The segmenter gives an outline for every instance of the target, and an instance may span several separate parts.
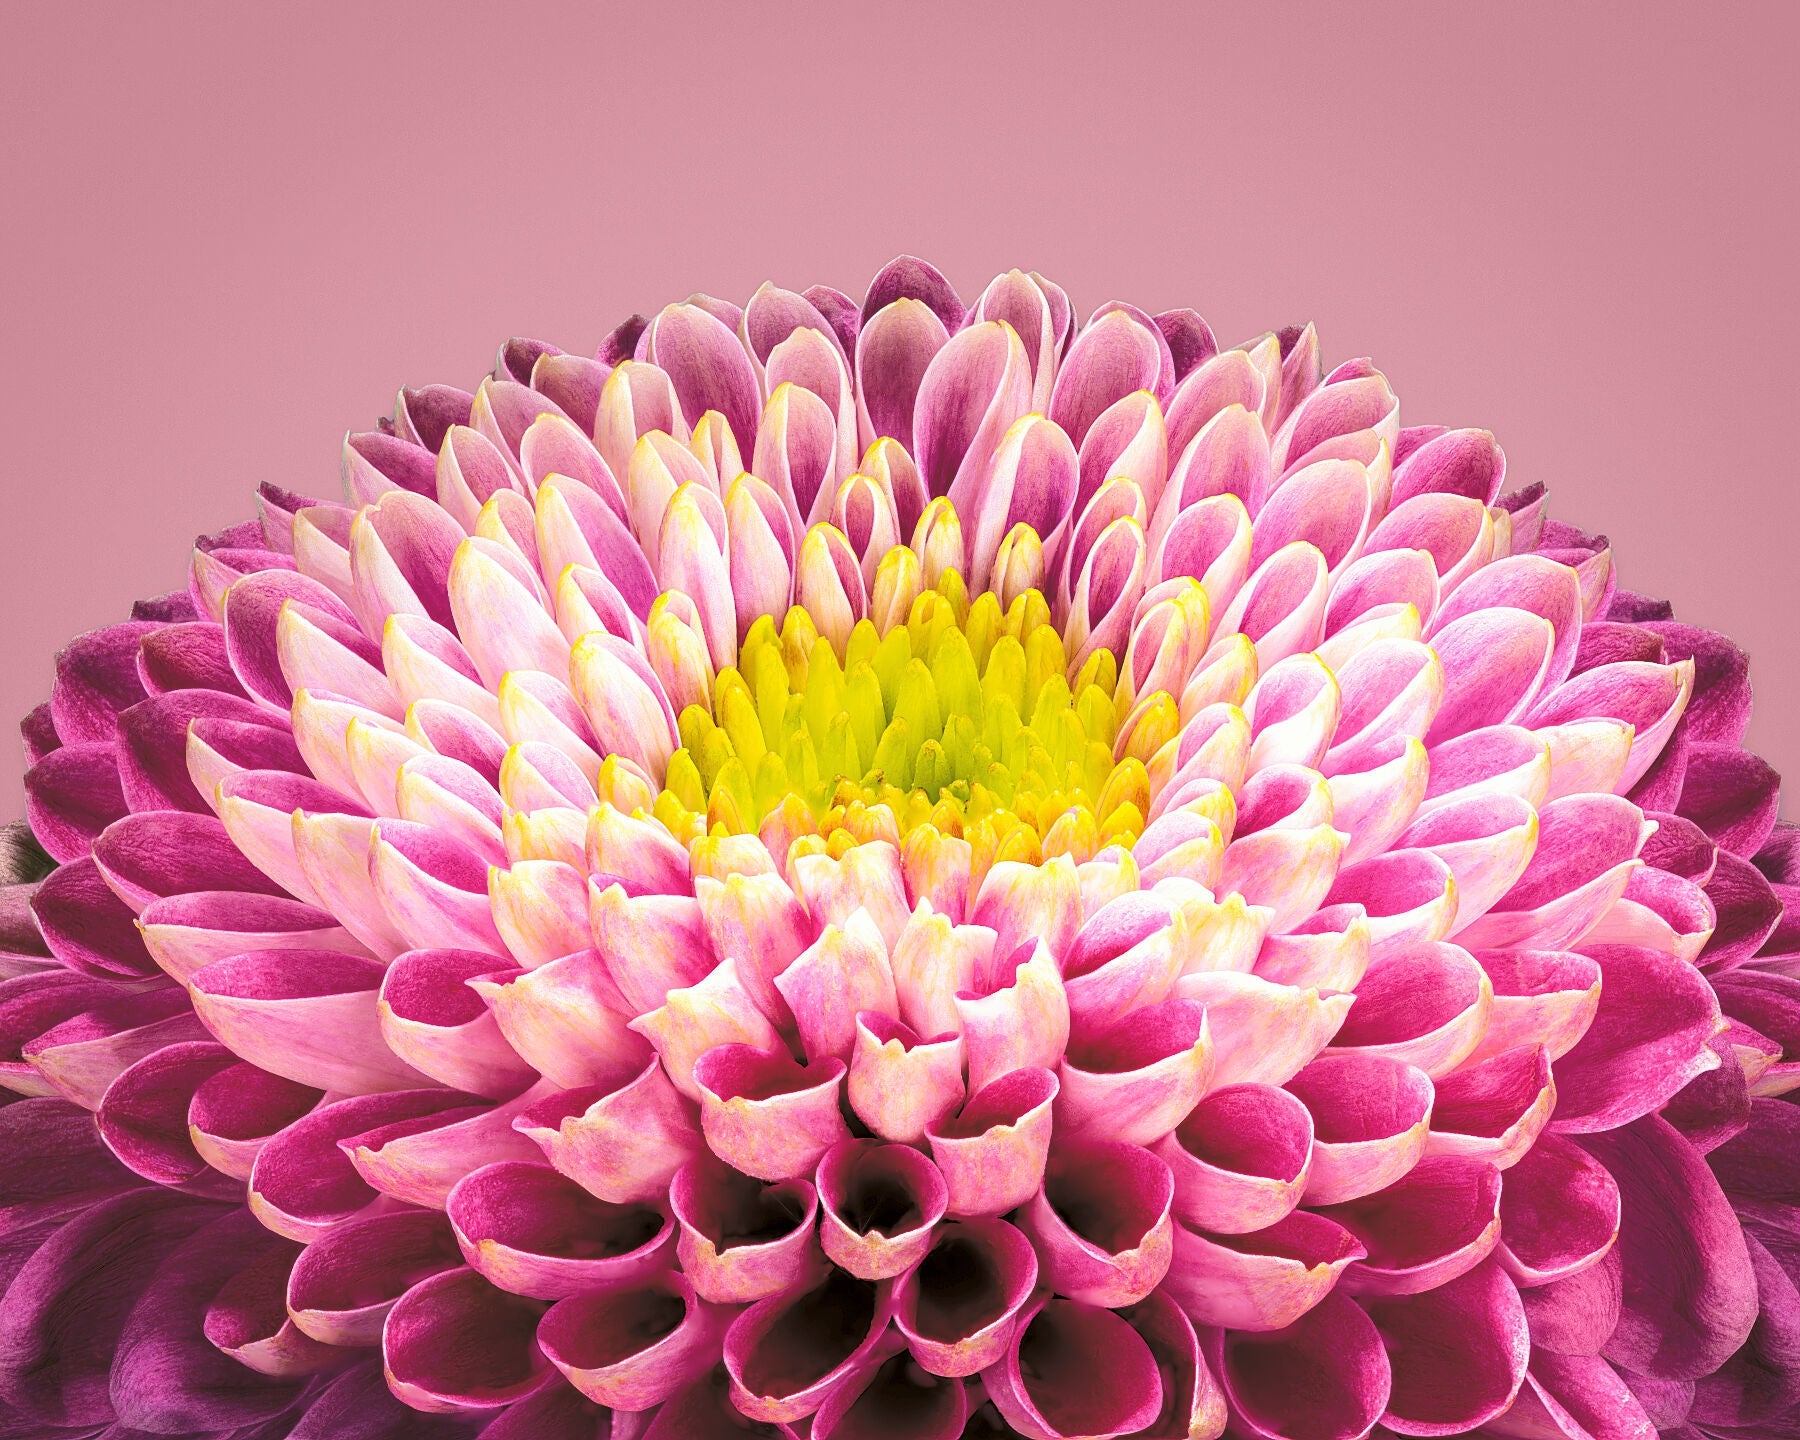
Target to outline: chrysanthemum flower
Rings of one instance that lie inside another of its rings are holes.
[[[1800,830],[1776,824],[1777,777],[1739,744],[1750,712],[1744,655],[1617,584],[1607,543],[1546,519],[1543,486],[1507,490],[1504,454],[1487,431],[1403,425],[1389,382],[1365,359],[1323,370],[1311,326],[1221,350],[1199,315],[1105,304],[1082,326],[1058,286],[1013,270],[966,308],[937,270],[900,259],[856,303],[832,289],[693,299],[618,328],[593,359],[515,339],[478,389],[403,389],[391,420],[344,443],[342,503],[262,487],[259,520],[199,542],[185,589],[71,644],[27,733],[30,840],[16,834],[4,893],[0,1141],[0,1395],[4,1433],[697,1440],[750,1433],[837,1440],[1111,1436],[1342,1440],[1369,1435],[1769,1437],[1800,1424],[1800,1112],[1780,1097],[1800,1080]]]

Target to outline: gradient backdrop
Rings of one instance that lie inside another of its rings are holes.
[[[1000,268],[1037,267],[1068,287],[1083,314],[1107,298],[1199,307],[1226,343],[1307,317],[1318,321],[1327,362],[1373,354],[1401,394],[1405,421],[1486,425],[1501,437],[1512,483],[1549,482],[1554,515],[1611,534],[1627,586],[1673,597],[1681,618],[1730,631],[1756,657],[1753,743],[1783,769],[1800,772],[1800,565],[1796,565],[1796,141],[1800,139],[1796,6],[1681,7],[1652,5],[680,6],[8,6],[0,68],[0,421],[0,719],[8,726],[46,693],[59,644],[182,582],[191,538],[247,516],[256,481],[335,495],[339,439],[387,410],[398,382],[474,382],[515,332],[587,350],[622,316],[701,289],[742,301],[763,278],[851,290],[900,250],[929,256],[971,297]],[[0,741],[0,819],[19,813],[18,750]]]

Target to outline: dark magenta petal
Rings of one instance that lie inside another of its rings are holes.
[[[238,1062],[226,1047],[203,1039],[170,1045],[142,1058],[121,1073],[105,1091],[96,1117],[101,1135],[112,1152],[134,1172],[161,1185],[180,1185],[192,1182],[209,1171],[190,1134],[188,1118],[194,1095],[206,1080]]]
[[[207,620],[166,625],[141,641],[137,661],[140,679],[151,696],[186,690],[207,690],[242,696],[242,689],[228,662],[223,627]]]
[[[1609,1249],[1599,1262],[1562,1279],[1520,1290],[1533,1345],[1560,1355],[1599,1355],[1616,1328],[1621,1310],[1623,1267],[1617,1249]]]
[[[670,1267],[673,1260],[676,1227],[668,1215],[648,1205],[617,1205],[598,1199],[546,1164],[503,1160],[471,1172],[455,1185],[447,1200],[447,1212],[467,1262],[506,1290],[551,1301],[586,1290],[621,1284]]]
[[[247,1063],[235,1063],[200,1082],[186,1112],[188,1132],[201,1156],[214,1168],[238,1179],[248,1179],[257,1153],[278,1132],[316,1107],[323,1097],[323,1092],[272,1074]]]
[[[1212,1331],[1205,1337],[1208,1357],[1220,1377],[1237,1428],[1248,1438],[1282,1437],[1286,1440],[1351,1440],[1364,1435],[1389,1406],[1392,1372],[1378,1330],[1367,1314],[1343,1293],[1333,1292],[1287,1328],[1271,1332]]]
[[[1500,1208],[1502,1227],[1501,1261],[1520,1284],[1530,1286],[1567,1277],[1595,1263],[1612,1246],[1620,1224],[1620,1193],[1610,1172],[1573,1141],[1549,1133],[1506,1173]]]
[[[1716,863],[1703,888],[1715,911],[1715,927],[1697,962],[1710,973],[1731,969],[1755,954],[1782,921],[1784,904],[1768,881],[1754,866],[1730,850],[1718,850]]]
[[[1800,823],[1789,821],[1778,821],[1760,849],[1753,858],[1756,865],[1772,882],[1782,884],[1800,883]]]
[[[1665,1120],[1649,1115],[1621,1129],[1582,1137],[1582,1145],[1605,1165],[1619,1184],[1623,1211],[1618,1244],[1625,1271],[1621,1320],[1606,1349],[1606,1356],[1627,1369],[1657,1378],[1690,1379],[1715,1371],[1746,1339],[1757,1314],[1755,1277],[1736,1216],[1704,1159]]]
[[[409,1209],[343,1223],[304,1248],[288,1278],[287,1307],[301,1331],[326,1344],[353,1346],[378,1344],[388,1311],[418,1281],[461,1266],[458,1243],[448,1219],[439,1212]]]
[[[1583,625],[1573,673],[1579,675],[1603,665],[1631,661],[1663,664],[1667,659],[1662,637],[1650,628],[1626,622],[1599,620]]]
[[[113,742],[117,713],[147,697],[137,670],[137,652],[142,640],[160,627],[153,622],[129,622],[86,633],[72,641],[57,657],[50,706],[55,731],[64,745]]]
[[[587,1398],[571,1385],[549,1386],[510,1406],[480,1431],[479,1440],[612,1440],[629,1432],[614,1428],[614,1416],[609,1409]]]
[[[1657,951],[1637,947],[1601,945],[1587,952],[1601,967],[1602,986],[1598,1009],[1588,1030],[1574,1048],[1556,1062],[1558,1104],[1552,1127],[1566,1134],[1612,1129],[1661,1107],[1697,1075],[1717,1064],[1706,1043],[1720,1028],[1718,1002],[1711,987],[1690,963]]]
[[[920,300],[937,315],[947,331],[953,334],[963,326],[966,311],[954,288],[938,269],[926,261],[903,254],[887,264],[870,282],[860,310],[860,323],[866,325],[874,314],[896,300],[904,298]],[[813,299],[813,293],[808,291],[805,298]]]
[[[1780,1045],[1784,1059],[1800,1058],[1800,980],[1787,975],[1744,968],[1714,979],[1714,985],[1721,1009],[1728,1019],[1746,1026]]]
[[[192,1233],[225,1213],[220,1206],[156,1187],[146,1187],[94,1205],[49,1237],[17,1274],[0,1303],[0,1398],[47,1425],[105,1425],[115,1416],[108,1382],[114,1354],[140,1294],[166,1260]]]
[[[1454,1156],[1429,1157],[1379,1194],[1321,1209],[1318,1213],[1342,1225],[1356,1236],[1369,1253],[1346,1270],[1342,1286],[1349,1291],[1382,1294],[1412,1294],[1437,1287],[1477,1266],[1492,1251],[1500,1236],[1501,1173],[1488,1161]]]
[[[1774,826],[1779,802],[1779,776],[1764,760],[1734,744],[1690,744],[1688,752],[1687,768],[1676,812],[1694,821],[1724,848],[1745,858],[1758,852]]]
[[[370,1361],[350,1369],[329,1381],[309,1404],[305,1414],[289,1435],[287,1440],[467,1440],[472,1431],[467,1422],[452,1416],[423,1414],[396,1399],[385,1382],[379,1361]]]
[[[21,723],[20,728],[28,764],[35,764],[59,747],[62,742],[56,731],[49,704],[46,702],[34,707]]]
[[[19,1100],[0,1108],[0,1151],[8,1160],[0,1172],[0,1235],[65,1217],[142,1184],[104,1147],[88,1112],[59,1096]]]
[[[1147,1342],[1122,1318],[1112,1311],[1063,1298],[1044,1296],[1022,1313],[1007,1353],[982,1373],[989,1397],[1012,1427],[1035,1440],[1123,1435],[1153,1424],[1163,1403],[1160,1367]]]
[[[1697,742],[1739,744],[1749,721],[1752,707],[1748,655],[1729,638],[1719,633],[1670,621],[1652,621],[1643,627],[1662,640],[1668,661],[1694,660],[1694,687],[1686,712],[1690,738]]]
[[[1645,842],[1640,855],[1648,865],[1682,877],[1704,886],[1710,877],[1719,852],[1716,842],[1691,820],[1669,812],[1646,809],[1646,818],[1657,823],[1657,829]]]
[[[1750,1121],[1752,1097],[1744,1063],[1733,1040],[1734,1031],[1740,1039],[1748,1037],[1748,1027],[1737,1025],[1709,1040],[1708,1047],[1719,1060],[1718,1067],[1696,1077],[1658,1112],[1703,1154],[1707,1154],[1740,1133]]]
[[[121,784],[115,748],[112,744],[86,744],[60,747],[32,766],[24,778],[26,817],[38,842],[61,864],[83,857],[104,828],[130,811]]]
[[[382,1336],[383,1360],[391,1389],[412,1408],[441,1413],[492,1411],[554,1383],[554,1372],[533,1337],[545,1307],[539,1302],[506,1293],[469,1268],[439,1273],[414,1285],[390,1311]]]
[[[1796,1286],[1793,1246],[1789,1235],[1785,1260],[1765,1246],[1754,1232],[1747,1230],[1746,1241],[1757,1283],[1759,1315],[1747,1342],[1718,1372],[1698,1379],[1693,1385],[1692,1402],[1685,1418],[1702,1426],[1743,1427],[1769,1423],[1800,1402],[1800,1290]]]
[[[222,890],[278,895],[286,893],[245,858],[230,839],[223,824],[212,815],[165,811],[131,815],[110,826],[94,844],[94,858],[107,882],[136,914],[155,899],[186,892]]]
[[[111,1395],[121,1425],[167,1434],[230,1429],[270,1419],[284,1410],[300,1391],[299,1382],[266,1376],[224,1351],[221,1343],[244,1344],[259,1327],[248,1312],[230,1315],[235,1304],[248,1302],[253,1310],[266,1312],[270,1305],[250,1300],[244,1272],[247,1264],[271,1262],[284,1273],[296,1247],[270,1236],[248,1211],[239,1207],[193,1235],[166,1260],[139,1299],[121,1335],[111,1374]],[[329,1352],[303,1336],[295,1336],[297,1350],[310,1350],[313,1366],[330,1361]],[[275,1292],[273,1330],[286,1320]]]
[[[1163,312],[1154,316],[1154,322],[1168,344],[1174,364],[1174,378],[1177,383],[1198,366],[1218,353],[1218,344],[1210,325],[1195,311],[1184,307]]]
[[[294,1121],[258,1151],[250,1177],[250,1203],[265,1224],[280,1233],[307,1243],[335,1226],[377,1206],[382,1197],[363,1180],[338,1142],[399,1121],[420,1119],[469,1105],[472,1097],[447,1090],[436,1089],[392,1092],[357,1097],[322,1106]],[[391,1201],[378,1206],[391,1209]]]
[[[1759,1098],[1752,1101],[1746,1129],[1707,1156],[1709,1165],[1725,1190],[1733,1199],[1794,1203],[1800,1192],[1800,1108],[1783,1101]]]
[[[135,979],[159,973],[137,928],[133,910],[110,889],[91,857],[60,866],[37,889],[29,902],[43,938],[51,953],[69,969],[107,979]]]
[[[1597,1440],[1648,1440],[1655,1427],[1617,1368],[1597,1356],[1562,1356],[1534,1349],[1530,1370],[1513,1411],[1501,1422],[1507,1434],[1519,1435],[1592,1435]]]
[[[1532,1344],[1519,1292],[1500,1266],[1489,1261],[1437,1288],[1416,1295],[1367,1297],[1361,1303],[1380,1335],[1392,1372],[1392,1387],[1383,1423],[1402,1435],[1456,1434],[1477,1427],[1507,1410],[1523,1382]]]
[[[301,761],[285,720],[239,696],[197,689],[152,697],[125,710],[118,718],[119,765],[124,795],[132,811],[181,810],[203,815],[212,811],[213,796],[199,789],[188,765],[190,726],[196,722],[211,722],[226,751],[265,750],[296,769]],[[225,756],[237,764],[236,753]]]

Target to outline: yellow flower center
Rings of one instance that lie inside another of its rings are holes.
[[[1004,607],[992,591],[968,601],[959,576],[950,570],[935,589],[918,594],[904,620],[881,634],[869,619],[857,623],[840,655],[801,606],[791,608],[778,631],[770,616],[754,622],[740,649],[738,663],[715,676],[710,705],[690,704],[679,718],[682,747],[672,758],[655,813],[679,836],[755,833],[770,827],[783,843],[839,854],[854,844],[881,839],[900,846],[924,827],[970,842],[978,859],[1040,861],[1064,853],[1082,862],[1109,844],[1131,845],[1143,829],[1150,799],[1147,760],[1174,736],[1174,703],[1160,696],[1166,722],[1134,725],[1126,745],[1117,745],[1125,705],[1116,658],[1096,649],[1071,677],[1065,648],[1041,592],[1029,590]]]

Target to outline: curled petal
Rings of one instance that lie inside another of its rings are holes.
[[[1319,1210],[1357,1236],[1369,1253],[1346,1271],[1344,1288],[1354,1293],[1414,1294],[1434,1288],[1474,1268],[1492,1252],[1501,1235],[1501,1173],[1487,1161],[1464,1157],[1440,1156],[1425,1159],[1402,1178],[1378,1194]]]
[[[891,1286],[862,1280],[834,1268],[815,1286],[797,1295],[778,1295],[759,1302],[737,1316],[724,1338],[724,1361],[735,1407],[748,1418],[778,1423],[797,1420],[816,1411],[834,1385],[872,1352],[892,1316]]]
[[[1591,1023],[1601,996],[1600,967],[1590,958],[1564,951],[1480,951],[1478,959],[1494,988],[1495,997],[1486,1034],[1470,1061],[1477,1061],[1522,1045],[1544,1045],[1552,1061],[1560,1058],[1582,1038]]]
[[[1056,1118],[1063,1133],[1148,1145],[1168,1134],[1185,1119],[1206,1092],[1212,1078],[1213,1058],[1204,1005],[1192,999],[1173,999],[1138,1009],[1100,1034],[1078,1040],[1059,1066],[1060,1092]]]
[[[1176,983],[1177,997],[1202,1002],[1208,1010],[1208,1027],[1213,1049],[1213,1084],[1222,1085],[1244,1083],[1285,1084],[1330,1042],[1351,1008],[1351,995],[1323,994],[1318,988],[1289,986],[1234,972],[1203,972],[1185,976]]]
[[[295,1324],[305,1334],[326,1344],[347,1346],[378,1345],[387,1313],[417,1280],[461,1267],[462,1262],[452,1228],[444,1215],[436,1211],[404,1210],[346,1222],[313,1241],[301,1253],[288,1277],[287,1308]]]
[[[1367,1433],[1390,1406],[1393,1373],[1377,1327],[1360,1307],[1343,1294],[1331,1294],[1292,1324],[1272,1334],[1228,1333],[1208,1338],[1207,1358],[1217,1371],[1234,1419],[1244,1434],[1260,1440],[1307,1435],[1342,1440]]]
[[[989,1396],[1011,1426],[1036,1440],[1060,1440],[1064,1437],[1121,1435],[1145,1428],[1155,1420],[1162,1406],[1162,1383],[1155,1356],[1141,1336],[1113,1312],[1070,1299],[1042,1297],[1022,1311],[1011,1342],[1001,1359],[982,1372]],[[1090,1365],[1108,1377],[1104,1386],[1092,1384]]]
[[[1022,1209],[1018,1222],[1039,1251],[1044,1279],[1058,1294],[1114,1309],[1142,1301],[1163,1280],[1172,1258],[1174,1185],[1168,1165],[1149,1151],[1127,1143],[1059,1140],[1046,1171],[1043,1189]]]
[[[1424,1156],[1435,1090],[1429,1077],[1414,1066],[1385,1057],[1334,1051],[1321,1056],[1288,1083],[1288,1089],[1300,1098],[1314,1118],[1315,1138],[1305,1200],[1314,1206],[1339,1203],[1383,1190],[1411,1170]]]
[[[1408,1296],[1366,1297],[1360,1302],[1381,1335],[1394,1375],[1384,1424],[1401,1434],[1444,1434],[1476,1427],[1505,1412],[1523,1383],[1531,1349],[1525,1311],[1515,1287],[1497,1265],[1485,1264],[1427,1293]]]
[[[1428,1154],[1453,1154],[1487,1159],[1503,1170],[1532,1148],[1557,1105],[1557,1089],[1547,1048],[1537,1044],[1499,1052],[1479,1062],[1465,1063],[1455,1074],[1438,1079]]]
[[[1415,945],[1389,951],[1373,961],[1356,988],[1357,1003],[1333,1040],[1336,1048],[1391,1057],[1417,1066],[1435,1079],[1456,1069],[1480,1043],[1487,1027],[1493,999],[1492,984],[1467,950],[1440,942]]]
[[[714,1364],[730,1313],[699,1298],[690,1283],[676,1271],[617,1282],[565,1298],[542,1317],[536,1338],[551,1362],[585,1396],[620,1413],[649,1410],[687,1386]]]
[[[1174,1257],[1164,1289],[1198,1325],[1219,1325],[1233,1330],[1278,1331],[1314,1308],[1333,1288],[1346,1267],[1366,1254],[1360,1242],[1339,1224],[1307,1211],[1297,1210],[1264,1229],[1245,1234],[1204,1234],[1181,1225],[1175,1230]]]
[[[1613,1245],[1619,1231],[1621,1211],[1620,1187],[1605,1167],[1577,1144],[1553,1134],[1541,1138],[1531,1151],[1507,1171],[1500,1212],[1504,1230],[1498,1258],[1519,1285],[1533,1287],[1571,1278],[1597,1264]]]
[[[607,968],[594,950],[582,950],[530,971],[496,969],[490,961],[484,972],[466,976],[463,983],[485,1003],[505,1044],[528,1066],[561,1085],[618,1084],[639,1071],[650,1054],[644,1040],[627,1029]]]
[[[340,1100],[308,1110],[258,1149],[249,1177],[249,1205],[270,1230],[307,1243],[347,1220],[396,1208],[359,1175],[340,1142],[387,1126],[416,1121],[414,1129],[436,1123],[432,1118],[450,1110],[468,1113],[470,1097],[442,1089],[389,1092]],[[212,1087],[236,1078],[229,1069],[207,1083]],[[196,1104],[207,1098],[205,1086],[196,1096]]]
[[[799,1065],[784,1051],[765,1051],[741,1044],[720,1045],[702,1054],[694,1064],[693,1079],[699,1090],[703,1131],[713,1152],[744,1172],[772,1182],[811,1173],[823,1155],[848,1133],[837,1101],[846,1068],[842,1060],[826,1059],[811,1067]]]
[[[190,977],[191,994],[201,1020],[242,1058],[300,1084],[355,1094],[415,1088],[428,1079],[393,1053],[380,1035],[377,995],[384,974],[381,964],[362,957],[326,951],[272,950],[248,952],[204,966]]]
[[[1021,1232],[997,1218],[949,1221],[935,1229],[929,1253],[897,1283],[894,1295],[896,1324],[920,1366],[932,1374],[952,1377],[970,1375],[994,1363],[1002,1353],[1012,1332],[1014,1318],[1030,1297],[1038,1277],[1038,1260],[1032,1245]]]
[[[911,1269],[930,1249],[932,1230],[944,1216],[949,1192],[940,1173],[919,1151],[908,1146],[847,1138],[836,1145],[820,1160],[816,1183],[822,1208],[821,1239],[825,1253],[837,1265],[862,1279],[882,1281]]]
[[[634,1079],[613,1089],[587,1085],[538,1100],[514,1116],[513,1127],[537,1143],[555,1168],[604,1201],[621,1204],[658,1199],[667,1192],[671,1177],[704,1148],[695,1107],[674,1088],[658,1063],[652,1059]]]
[[[1199,1231],[1237,1235],[1263,1229],[1282,1219],[1297,1206],[1308,1180],[1314,1132],[1311,1114],[1294,1095],[1267,1085],[1239,1084],[1216,1090],[1198,1105],[1179,1127],[1154,1147],[1173,1173],[1175,1189],[1174,1211],[1181,1221]]]
[[[1001,1214],[1016,1207],[1038,1190],[1044,1172],[1052,1125],[1052,1106],[1059,1088],[1055,1075],[1046,1069],[1025,1069],[1006,1074],[972,1095],[955,1115],[927,1126],[926,1135],[935,1161],[949,1188],[949,1213],[960,1216]]]
[[[661,1007],[632,1021],[629,1027],[650,1040],[675,1087],[697,1102],[702,1091],[694,1076],[695,1063],[703,1053],[720,1045],[741,1044],[769,1051],[781,1045],[777,1030],[755,1005],[739,978],[736,961],[728,957],[697,984],[669,991]]]
[[[382,1335],[383,1362],[390,1389],[409,1406],[430,1412],[462,1413],[491,1411],[537,1392],[552,1380],[554,1373],[533,1336],[544,1306],[527,1298],[508,1294],[470,1268],[443,1272],[415,1284],[389,1312]]]
[[[681,1232],[676,1246],[681,1268],[702,1299],[715,1303],[743,1304],[793,1291],[820,1268],[820,1257],[815,1224],[818,1212],[817,1192],[811,1182],[799,1178],[767,1186],[703,1152],[678,1171],[669,1188],[669,1205]]]

